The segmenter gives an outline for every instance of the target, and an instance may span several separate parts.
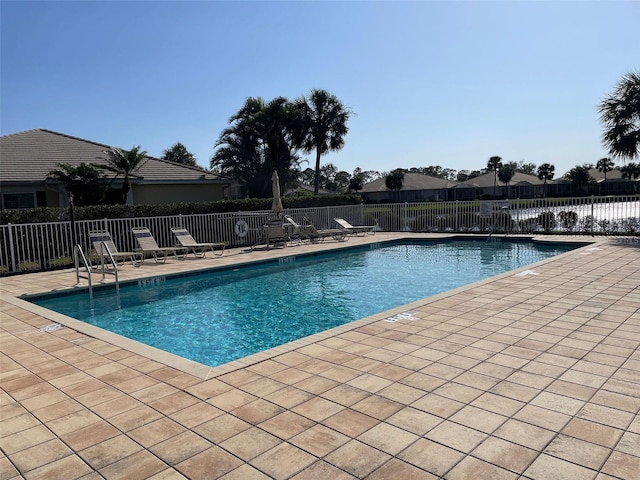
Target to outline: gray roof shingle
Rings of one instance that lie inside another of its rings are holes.
[[[457,183],[440,178],[417,173],[405,173],[401,190],[403,191],[443,189],[452,187]],[[367,193],[389,191],[386,185],[386,177],[382,177],[364,185],[362,190],[358,193]]]
[[[111,150],[111,146],[44,129],[34,129],[0,137],[0,182],[42,182],[49,176],[49,172],[57,167],[60,162],[78,165],[83,162],[106,166],[106,151]],[[148,183],[229,183],[228,179],[199,168],[183,165],[147,156],[136,173],[136,178],[132,178],[132,182],[141,181]],[[105,170],[106,177],[115,177],[114,173]]]

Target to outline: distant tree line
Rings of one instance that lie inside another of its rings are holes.
[[[478,170],[457,170],[434,165],[423,167],[397,168],[389,172],[355,169],[351,174],[340,170],[332,163],[321,165],[321,156],[343,148],[348,130],[347,124],[352,112],[334,95],[324,90],[315,89],[292,101],[281,96],[267,102],[259,97],[248,97],[239,111],[229,119],[229,126],[223,130],[216,143],[209,165],[212,171],[229,177],[246,186],[248,196],[260,198],[272,196],[270,179],[273,171],[279,172],[281,189],[287,191],[302,185],[313,186],[313,193],[317,195],[320,189],[335,193],[359,192],[366,183],[383,177],[389,190],[400,191],[405,173],[418,173],[457,182],[464,182],[490,172],[494,172],[494,189],[499,180],[508,186],[516,172],[537,176],[546,183],[554,178],[555,167],[547,162],[537,166],[533,163],[522,161],[503,162],[500,156],[491,156],[485,168]],[[622,77],[611,94],[603,99],[598,108],[603,129],[602,141],[611,156],[600,159],[594,166],[607,177],[608,172],[619,169],[623,178],[636,179],[640,177],[640,164],[631,161],[638,158],[640,146],[640,72],[629,72]],[[105,203],[125,203],[130,188],[130,177],[134,176],[146,154],[138,145],[128,151],[115,148],[106,153],[107,165],[83,163],[78,166],[62,163],[49,174],[64,183],[78,205]],[[162,160],[197,167],[196,158],[181,142],[163,151]],[[579,190],[586,191],[594,179],[588,174],[594,164],[586,163],[574,167],[565,174]],[[106,181],[105,169],[123,177],[123,189],[117,194],[110,188],[113,181]],[[314,168],[300,169],[305,160],[300,155],[315,152]],[[626,164],[616,167],[611,157],[620,159]]]

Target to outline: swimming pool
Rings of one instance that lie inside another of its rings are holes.
[[[545,259],[581,246],[507,241],[496,242],[476,241],[413,241],[400,243],[380,243],[335,253],[285,257],[269,263],[221,269],[195,275],[146,279],[123,286],[117,296],[112,288],[97,291],[91,301],[86,293],[28,298],[33,303],[158,348],[210,366],[216,366],[281,344]]]

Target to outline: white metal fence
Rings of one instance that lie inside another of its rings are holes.
[[[342,217],[354,225],[376,225],[379,231],[448,232],[483,233],[545,233],[613,235],[617,234],[638,235],[640,231],[640,200],[638,196],[584,197],[579,198],[522,200],[354,205],[297,209],[286,209],[284,213],[303,223],[306,216],[318,228],[337,227],[332,218]],[[86,251],[90,251],[89,231],[108,230],[121,251],[130,251],[136,248],[131,229],[138,226],[147,226],[161,246],[174,245],[171,227],[181,226],[187,228],[199,242],[225,242],[229,247],[250,246],[260,241],[261,228],[269,216],[269,211],[184,215],[155,217],[108,219],[74,222],[74,229],[69,221],[33,224],[16,224],[0,225],[0,274],[41,270],[71,265],[74,240]],[[246,222],[249,232],[244,236],[237,235],[235,226],[240,221]]]

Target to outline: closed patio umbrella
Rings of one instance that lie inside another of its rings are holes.
[[[272,177],[272,191],[273,195],[272,212],[275,216],[279,216],[283,209],[281,198],[280,190],[279,177],[276,171],[274,171]]]

